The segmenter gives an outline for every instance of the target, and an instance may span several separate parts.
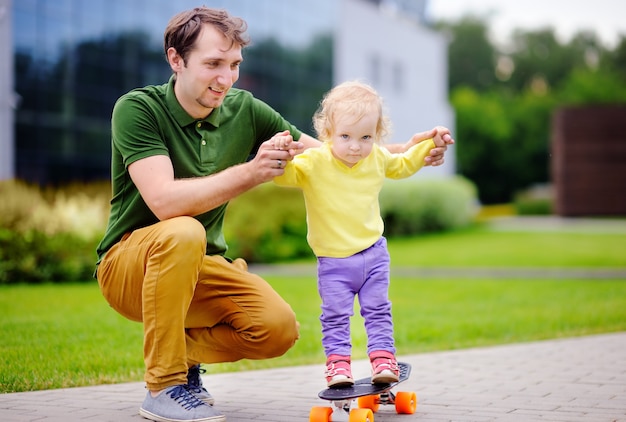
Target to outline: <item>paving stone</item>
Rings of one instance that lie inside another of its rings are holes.
[[[416,391],[419,403],[414,415],[397,415],[393,406],[381,406],[375,417],[376,422],[505,421],[626,422],[626,332],[573,338],[421,354],[398,357],[413,365],[412,377],[395,389],[399,391]],[[204,374],[203,381],[216,399],[216,406],[227,415],[228,422],[308,422],[311,406],[331,406],[316,395],[323,386],[323,363],[314,365],[222,374]],[[144,421],[137,411],[145,395],[143,382],[7,394],[0,395],[0,422],[62,422],[80,421],[109,422]],[[368,361],[354,361],[354,373],[364,375],[369,371]]]

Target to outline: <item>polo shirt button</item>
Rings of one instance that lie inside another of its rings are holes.
[[[201,143],[204,147],[206,145],[206,141],[204,140],[203,139]]]
[[[202,124],[201,122],[198,122],[197,125],[198,128],[201,128]]]

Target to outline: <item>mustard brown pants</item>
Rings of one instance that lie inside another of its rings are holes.
[[[231,262],[223,257],[206,255],[206,234],[203,226],[192,217],[176,217],[132,232],[126,235],[106,253],[98,267],[97,277],[102,293],[110,305],[125,318],[144,323],[144,341],[145,381],[148,389],[155,391],[174,385],[185,384],[188,367],[200,363],[233,362],[242,359],[263,359],[283,355],[298,339],[297,323],[293,310],[266,281],[257,275],[248,272],[246,262],[240,258]]]

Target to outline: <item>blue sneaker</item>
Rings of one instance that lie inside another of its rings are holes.
[[[207,371],[199,366],[201,365],[199,364],[189,368],[187,376],[188,385],[189,389],[196,397],[204,402],[209,405],[213,405],[215,401],[211,394],[204,388],[200,375],[205,373]]]
[[[143,417],[150,420],[161,422],[226,422],[226,417],[215,408],[206,404],[191,393],[186,385],[178,385],[167,388],[154,398],[149,391],[138,413]]]

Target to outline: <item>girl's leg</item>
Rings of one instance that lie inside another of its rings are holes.
[[[354,303],[354,298],[360,283],[362,271],[359,257],[357,255],[347,258],[336,258],[318,257],[318,291],[322,300],[320,321],[322,326],[322,344],[327,357],[333,354],[344,356],[351,356],[350,319],[353,315]]]
[[[367,351],[368,355],[374,351],[384,350],[395,354],[395,347],[391,307],[391,303],[388,296],[389,284],[389,271],[390,259],[386,244],[386,240],[383,236],[377,243],[362,253],[367,271],[366,279],[358,294],[361,312],[365,322],[365,327],[368,339]]]

